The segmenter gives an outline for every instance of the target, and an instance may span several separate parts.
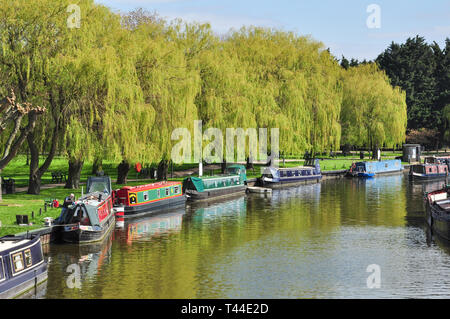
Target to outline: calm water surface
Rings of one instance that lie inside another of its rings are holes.
[[[443,182],[424,183],[410,182],[407,175],[396,175],[364,180],[352,179],[327,180],[321,183],[274,191],[270,196],[254,194],[207,204],[193,204],[179,210],[148,218],[136,220],[113,232],[103,243],[89,246],[51,245],[46,252],[49,264],[49,274],[46,286],[38,297],[47,298],[391,298],[450,298],[450,245],[433,236],[422,220],[422,191],[440,187]],[[379,265],[381,270],[381,288],[369,289],[366,282],[369,275],[366,268],[373,263]]]

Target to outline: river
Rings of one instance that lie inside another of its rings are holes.
[[[130,222],[115,230],[103,243],[85,246],[69,245],[53,245],[44,248],[49,270],[48,279],[36,298],[152,298],[341,298],[450,298],[450,245],[439,238],[434,238],[422,219],[423,209],[422,192],[440,187],[444,182],[410,182],[406,173],[370,179],[347,179],[325,180],[320,183],[276,190],[271,195],[251,194],[206,204],[189,204],[185,208]]]

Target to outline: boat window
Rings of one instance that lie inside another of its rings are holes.
[[[145,192],[143,193],[144,201],[147,201],[149,197],[148,192]]]
[[[3,263],[3,259],[0,255],[0,280],[1,282],[4,278],[4,268]]]
[[[13,255],[12,254],[12,259],[14,268],[14,272],[18,272],[24,269],[24,262],[22,252],[18,253],[17,253]]]
[[[30,249],[26,249],[24,253],[25,257],[25,261],[26,267],[30,267],[32,264],[32,258],[31,251]]]
[[[160,189],[158,189],[157,192],[157,197],[160,198]]]
[[[429,173],[433,172],[432,171],[432,168],[429,168]]]
[[[168,196],[169,196],[170,192],[170,188],[166,188],[165,191],[165,195]]]

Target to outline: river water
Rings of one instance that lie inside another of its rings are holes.
[[[89,246],[55,245],[45,248],[49,270],[48,280],[37,297],[44,298],[302,298],[450,298],[450,245],[442,240],[433,236],[421,218],[423,213],[422,192],[440,187],[444,182],[410,182],[406,173],[370,179],[349,179],[325,180],[320,183],[273,191],[271,195],[251,194],[207,204],[192,204],[182,209],[130,222],[121,229],[116,229],[103,243]]]

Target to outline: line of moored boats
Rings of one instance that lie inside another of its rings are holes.
[[[182,182],[167,181],[137,186],[126,186],[113,191],[110,177],[106,176],[87,178],[87,193],[66,208],[52,226],[52,240],[73,243],[88,243],[101,241],[116,226],[123,226],[125,220],[150,215],[183,205],[188,201],[201,201],[242,194],[249,190],[245,165],[230,165],[222,175],[198,177],[187,177]],[[46,279],[47,270],[43,255],[39,235],[29,235],[25,236],[7,236],[0,238],[0,298],[11,298],[23,293]],[[322,177],[319,159],[306,161],[305,166],[289,168],[265,167],[255,184],[261,188],[268,189],[320,181]],[[450,225],[447,221],[450,209],[450,200],[448,196],[450,188],[427,194],[429,217],[436,221],[432,224],[450,236]],[[368,178],[384,174],[403,173],[403,167],[400,160],[373,161],[354,163],[347,172],[346,176]],[[449,159],[428,158],[424,164],[411,166],[410,177],[423,179],[447,177]],[[444,224],[438,216],[443,216]]]

